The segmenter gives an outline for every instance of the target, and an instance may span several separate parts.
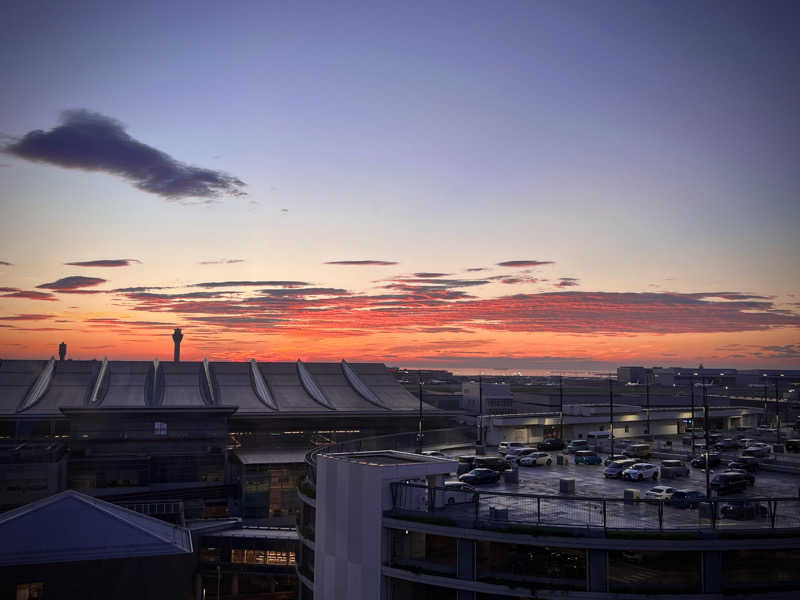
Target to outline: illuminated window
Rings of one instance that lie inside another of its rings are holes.
[[[266,564],[271,565],[295,565],[295,552],[289,552],[268,550],[266,553]]]
[[[29,583],[17,584],[16,591],[16,600],[38,600],[43,598],[44,582],[36,582],[34,583]]]
[[[245,563],[244,555],[244,551],[239,549],[232,549],[231,554],[231,563]]]
[[[162,422],[154,422],[154,434],[158,436],[167,436],[167,424]]]

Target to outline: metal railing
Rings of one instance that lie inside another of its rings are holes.
[[[734,530],[768,529],[773,530],[800,530],[800,498],[781,497],[714,498],[697,502],[695,508],[680,509],[663,500],[634,498],[629,499],[557,495],[541,495],[477,490],[473,492],[454,492],[443,487],[433,487],[418,483],[397,482],[392,484],[393,516],[423,516],[427,522],[482,528],[525,527],[560,527],[576,529],[663,531]]]
[[[330,454],[334,453],[368,451],[390,450],[414,452],[418,444],[417,431],[354,439],[315,448],[306,453],[305,459],[308,466],[308,477],[312,482],[316,481],[316,455],[321,454]],[[476,429],[473,425],[464,427],[427,430],[423,431],[423,450],[428,450],[451,446],[474,444],[476,439]]]

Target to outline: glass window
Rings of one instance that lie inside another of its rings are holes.
[[[457,539],[438,535],[402,530],[392,529],[391,534],[391,566],[406,567],[438,573],[449,574],[455,574],[457,567]]]
[[[701,574],[700,564],[701,556],[700,552],[608,551],[608,569],[609,591],[616,593],[692,593],[701,591]]]
[[[505,585],[526,584],[529,588],[532,583],[535,588],[586,591],[586,550],[577,549],[491,542],[476,542],[476,561],[477,579],[484,582]]]
[[[231,563],[245,563],[244,556],[244,551],[240,549],[231,549]]]
[[[800,549],[789,549],[785,550],[748,550],[726,551],[722,553],[722,581],[723,591],[733,591],[744,589],[751,591],[763,590],[796,589],[800,588],[800,571],[798,567],[800,563]]]
[[[44,582],[36,582],[34,583],[28,583],[18,584],[16,587],[16,600],[38,600],[43,598],[44,588]]]
[[[210,562],[219,562],[221,555],[220,549],[216,547],[201,547],[200,552],[200,560]]]
[[[390,598],[393,600],[457,600],[457,590],[429,585],[392,578],[390,581]]]

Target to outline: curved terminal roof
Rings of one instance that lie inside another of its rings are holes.
[[[417,412],[419,400],[397,382],[391,372],[382,363],[228,362],[209,362],[207,370],[203,362],[160,362],[156,369],[152,361],[108,361],[104,370],[100,361],[48,361],[4,360],[0,365],[0,416],[62,416],[61,409],[79,408],[118,409],[173,408],[236,407],[240,416],[261,416],[295,414],[385,414],[395,412]],[[96,388],[96,402],[89,402]],[[438,411],[426,404],[425,411]]]
[[[143,408],[148,406],[148,399],[152,394],[154,370],[153,362],[131,361],[110,361],[105,374],[104,380],[101,385],[97,406],[105,407]]]
[[[99,361],[71,361],[56,361],[52,375],[43,395],[24,410],[24,414],[47,414],[58,412],[60,408],[75,408],[85,406],[90,392],[100,367]]]
[[[13,414],[22,406],[31,388],[47,364],[47,360],[3,360],[0,366],[0,414]]]

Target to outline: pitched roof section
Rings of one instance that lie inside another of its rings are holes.
[[[57,412],[61,408],[69,408],[82,407],[87,404],[88,396],[97,376],[100,365],[99,361],[54,361],[54,370],[45,390],[39,398],[32,401],[30,405],[23,409],[25,414],[48,414]]]
[[[71,489],[0,515],[0,539],[5,540],[0,546],[0,566],[111,559],[192,553],[191,537],[188,530],[82,494]]]
[[[23,360],[3,360],[0,366],[0,414],[14,414],[23,403],[28,393],[47,364],[47,361]]]

